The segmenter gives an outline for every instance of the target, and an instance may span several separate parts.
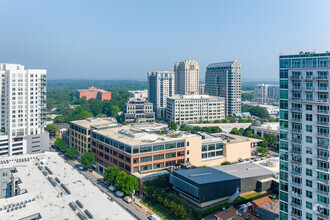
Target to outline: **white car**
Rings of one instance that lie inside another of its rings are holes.
[[[127,196],[126,195],[123,199],[125,202],[129,203],[133,202],[132,201],[131,197]]]
[[[108,189],[113,192],[117,189],[113,186],[109,186],[109,188]]]
[[[148,219],[151,220],[162,220],[162,218],[155,214],[153,214],[149,216]]]
[[[84,169],[84,167],[83,166],[79,166],[79,170],[83,171]]]
[[[123,197],[124,195],[125,194],[121,191],[117,190],[116,193],[117,196],[119,197]]]

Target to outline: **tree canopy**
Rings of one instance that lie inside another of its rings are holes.
[[[62,139],[58,138],[57,138],[54,143],[59,149],[60,151],[65,152],[68,150],[68,146]]]
[[[55,136],[56,132],[58,132],[59,129],[57,125],[55,124],[48,124],[47,126],[46,124],[45,130],[49,132],[50,136]]]
[[[270,116],[267,110],[259,106],[254,106],[250,107],[243,105],[242,108],[242,112],[250,112],[251,115],[256,116],[263,119],[269,119],[270,117]]]
[[[67,157],[71,158],[71,159],[76,157],[77,155],[77,149],[74,147],[72,147],[68,149],[67,150],[65,154]]]
[[[82,164],[88,168],[91,168],[95,160],[95,156],[91,153],[90,152],[86,152],[81,156],[80,160]]]
[[[168,128],[171,130],[177,130],[177,126],[175,122],[173,121],[169,121],[168,124]]]

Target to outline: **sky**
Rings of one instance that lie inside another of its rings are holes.
[[[0,0],[0,63],[19,63],[30,69],[47,69],[47,79],[98,79],[102,80],[123,79],[146,80],[147,71],[173,71],[174,62],[191,59],[198,61],[200,68],[200,80],[204,81],[206,65],[213,62],[237,60],[242,64],[242,80],[278,80],[278,57],[281,53],[288,54],[295,54],[301,51],[310,51],[321,52],[330,51],[330,1],[326,0],[213,0],[168,0],[164,1],[146,0],[128,0],[124,1],[98,0],[58,0],[54,1],[36,0]]]

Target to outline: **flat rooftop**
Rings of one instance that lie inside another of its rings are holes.
[[[225,100],[223,99],[225,98],[221,97],[206,95],[183,95],[177,94],[172,97],[167,98],[170,99],[176,100],[187,99],[197,99],[195,100],[200,99],[221,99]]]
[[[160,143],[170,141],[186,140],[184,138],[196,136],[198,135],[182,132],[178,132],[174,133],[175,135],[168,134],[160,135],[158,134],[147,126],[145,127],[137,127],[130,125],[127,126],[115,127],[99,130],[93,130],[93,132],[104,136],[125,144],[132,146],[136,146],[144,144],[153,143]],[[152,124],[151,127],[152,129]]]
[[[97,127],[104,126],[108,126],[110,125],[115,126],[119,124],[116,124],[116,120],[112,118],[108,117],[110,118],[88,118],[83,120],[71,121],[70,123],[77,125],[81,127],[88,128],[88,129],[92,126]]]
[[[237,135],[226,133],[221,133],[217,135],[222,138],[226,142],[230,144],[231,143],[238,143],[250,141],[253,143],[257,143],[263,141],[258,139]]]
[[[260,166],[253,163],[245,163],[241,164],[237,164],[221,166],[210,167],[190,169],[178,170],[173,172],[188,179],[198,184],[203,184],[230,180],[237,179],[241,179],[266,175],[272,175],[273,172]]]
[[[258,129],[258,127],[263,129],[275,131],[279,131],[279,122],[269,122],[267,123],[261,124],[260,126],[256,126],[252,125],[253,127],[257,127]]]
[[[82,213],[86,209],[93,215],[94,219],[136,219],[124,209],[116,203],[109,200],[106,194],[102,192],[74,168],[68,164],[55,152],[47,152],[42,154],[4,157],[0,157],[0,161],[9,159],[9,163],[1,164],[1,168],[15,167],[18,173],[14,173],[15,178],[20,178],[21,182],[19,186],[27,191],[27,193],[4,199],[0,199],[0,219],[19,219],[39,213],[43,219],[68,219],[72,220],[80,218],[76,214],[77,211],[73,211],[68,204],[77,200],[83,204]],[[44,176],[35,164],[39,161],[35,159],[23,162],[16,162],[15,159],[24,158],[30,158],[37,157],[43,162],[43,166],[47,166],[53,173],[52,175]],[[54,179],[57,177],[71,192],[71,195],[66,194],[60,195],[63,190],[57,184],[55,188],[48,180],[48,176]],[[25,206],[9,212],[5,211],[4,207],[10,205],[20,203],[27,200],[32,200]]]

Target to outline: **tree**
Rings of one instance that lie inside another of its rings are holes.
[[[223,119],[222,122],[223,123],[228,123],[228,120],[227,119]]]
[[[252,93],[242,93],[241,95],[242,101],[252,101],[254,98],[254,93],[250,92]]]
[[[269,133],[265,133],[264,136],[265,140],[268,142],[268,146],[272,148],[274,148],[276,144],[277,140],[278,142],[278,137],[276,135]]]
[[[259,106],[254,106],[252,107],[246,107],[248,108],[247,111],[251,113],[250,114],[258,117],[264,119],[268,119],[270,118],[269,114],[267,110]]]
[[[230,133],[230,134],[241,135],[242,137],[242,133],[236,128],[233,128]]]
[[[176,130],[177,128],[177,126],[175,122],[173,121],[169,121],[168,124],[168,128],[171,130]]]
[[[115,182],[115,180],[117,176],[120,171],[121,170],[117,167],[115,166],[113,167],[108,167],[106,171],[104,173],[104,177],[110,184],[114,184]]]
[[[45,128],[46,131],[48,131],[51,137],[55,136],[56,132],[58,132],[59,129],[57,125],[55,124],[48,124]]]
[[[186,126],[186,124],[183,124],[181,125],[179,130],[182,131],[190,131],[193,129],[191,128]]]
[[[62,139],[58,138],[57,138],[54,143],[59,149],[60,151],[65,152],[68,150],[68,146]]]
[[[71,158],[71,159],[76,157],[77,155],[77,149],[74,147],[72,147],[68,149],[65,154],[67,157]]]
[[[125,183],[123,187],[122,186],[122,191],[126,194],[134,193],[132,192],[135,191],[139,190],[139,182],[137,178],[131,175],[126,175]]]
[[[86,152],[81,156],[80,160],[83,165],[88,168],[91,168],[95,160],[95,156],[91,153],[90,152]]]
[[[126,172],[122,171],[119,171],[117,174],[117,175],[114,182],[114,186],[118,189],[123,189],[124,185],[125,185],[125,181],[127,176]]]

